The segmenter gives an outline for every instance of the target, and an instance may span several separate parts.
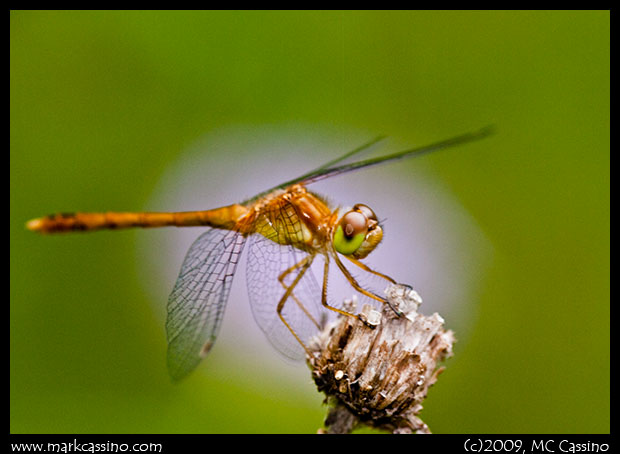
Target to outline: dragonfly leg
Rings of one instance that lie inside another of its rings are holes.
[[[311,353],[303,342],[285,319],[282,312],[284,305],[292,293],[295,287],[299,282],[311,265],[314,257],[313,255],[307,257],[298,264],[301,269],[289,287],[288,285],[284,294],[278,303],[277,308],[277,312],[279,317],[295,338],[302,346],[308,355],[311,356]],[[293,269],[298,268],[294,266]]]
[[[353,287],[359,292],[369,297],[389,306],[396,315],[400,317],[404,314],[391,304],[388,300],[378,296],[360,286],[359,284],[340,260],[337,254],[334,251],[333,255],[337,265],[346,278]],[[362,268],[368,271],[385,278],[395,283],[395,282],[386,276],[381,274],[377,272],[374,272],[364,265],[359,262]]]
[[[308,260],[312,261],[311,256],[308,256],[302,260],[284,271],[279,275],[278,280],[285,290],[289,288],[284,281],[285,278],[295,270],[301,267],[303,267]],[[318,329],[322,329],[320,325],[299,299],[295,295],[292,291],[290,295],[298,306],[314,324]]]
[[[358,315],[353,314],[349,312],[339,309],[328,304],[327,299],[327,287],[329,271],[329,256],[325,254],[325,260],[323,280],[321,301],[322,305],[326,308],[346,316],[349,316],[357,318],[363,322],[368,326],[372,326],[367,324],[365,320]]]
[[[359,267],[366,271],[382,278],[390,282],[391,283],[396,285],[397,283],[394,279],[390,277],[372,269],[363,263],[358,260],[354,258],[349,256],[344,256],[348,259],[353,263]]]

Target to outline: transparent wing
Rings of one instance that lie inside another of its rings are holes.
[[[296,360],[304,358],[304,349],[279,317],[277,311],[277,306],[286,291],[285,286],[290,286],[302,269],[302,264],[312,258],[309,254],[286,243],[289,236],[302,234],[300,222],[291,204],[286,205],[262,214],[263,218],[258,220],[257,231],[262,233],[252,235],[249,239],[249,246],[246,271],[248,291],[252,312],[257,323],[273,346],[286,357]],[[284,304],[282,314],[284,318],[302,341],[306,342],[312,334],[316,333],[321,322],[321,290],[310,267],[305,272]],[[285,273],[281,283],[279,279]]]
[[[337,164],[361,152],[369,149],[374,145],[386,138],[386,136],[378,136],[373,139],[350,151],[306,173],[296,178],[283,183],[270,189],[260,193],[243,203],[248,203],[261,197],[277,189],[283,189],[293,184],[301,182],[307,179],[321,174]]]
[[[301,183],[306,185],[337,175],[392,161],[426,154],[443,149],[447,149],[468,143],[483,139],[493,134],[495,130],[494,126],[490,125],[475,131],[463,134],[427,145],[406,150],[378,157],[359,161],[347,164],[341,164],[344,160],[367,149],[384,138],[380,136],[341,156],[313,170],[261,193],[245,202],[246,203],[253,201],[271,192],[276,189],[282,189],[297,183]]]
[[[174,380],[179,380],[191,372],[208,352],[215,340],[224,312],[237,262],[246,238],[236,231],[213,229],[209,229],[192,244],[183,262],[180,273],[168,302],[168,313],[166,325],[168,342],[168,353],[167,358],[169,373]]]
[[[307,185],[333,176],[376,165],[392,161],[426,154],[444,149],[447,149],[486,138],[494,133],[495,129],[493,126],[487,126],[479,130],[463,134],[444,140],[433,143],[425,146],[417,147],[383,156],[363,160],[348,164],[333,166],[326,168],[321,168],[317,171],[304,177],[300,182]]]

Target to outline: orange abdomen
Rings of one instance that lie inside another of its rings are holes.
[[[42,233],[53,233],[83,231],[91,231],[105,229],[117,229],[135,227],[140,227],[144,228],[170,226],[207,226],[225,229],[233,229],[237,223],[238,219],[247,212],[247,208],[241,205],[236,204],[211,210],[199,211],[163,213],[155,212],[136,212],[74,213],[66,213],[51,215],[29,221],[26,225],[28,229]]]

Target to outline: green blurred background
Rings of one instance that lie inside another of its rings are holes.
[[[466,432],[602,433],[610,431],[610,293],[609,245],[610,12],[10,12],[11,103],[10,138],[10,281],[10,428],[13,433],[236,432],[316,432],[326,412],[310,381],[284,386],[270,370],[244,371],[223,357],[205,373],[192,376],[179,386],[170,384],[165,368],[165,338],[162,323],[138,279],[139,262],[134,245],[140,232],[104,232],[93,235],[42,237],[24,230],[24,221],[40,215],[67,210],[144,209],[158,181],[179,153],[207,133],[231,126],[274,127],[291,124],[388,134],[403,143],[426,143],[494,122],[499,134],[461,154],[436,155],[426,163],[430,177],[441,179],[480,226],[495,249],[492,264],[485,269],[469,336],[447,363],[448,369],[430,393],[421,416],[435,433]],[[387,176],[400,166],[385,166]]]

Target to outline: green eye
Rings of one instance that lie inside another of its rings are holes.
[[[351,211],[344,215],[336,229],[334,234],[333,241],[334,246],[337,251],[342,254],[347,255],[353,254],[363,243],[368,231],[366,218],[361,212]]]
[[[336,250],[338,252],[345,255],[349,255],[353,253],[360,247],[363,242],[365,238],[365,233],[360,233],[355,235],[348,239],[344,234],[342,226],[339,225],[336,230],[334,234],[333,243]]]

